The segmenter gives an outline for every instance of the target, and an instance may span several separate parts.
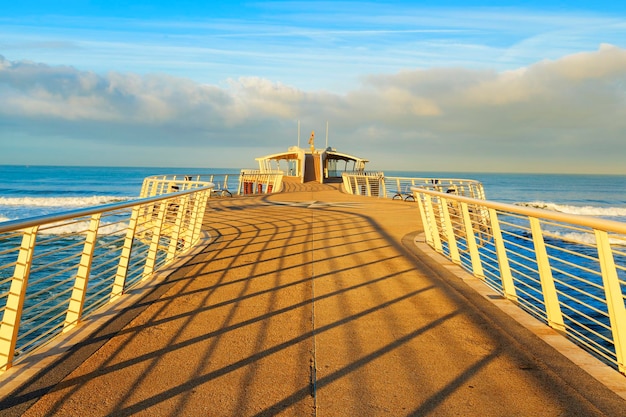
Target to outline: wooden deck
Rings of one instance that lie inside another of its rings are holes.
[[[626,403],[472,290],[449,271],[448,267],[423,254],[413,241],[421,229],[416,203],[353,196],[340,192],[340,184],[286,183],[288,193],[212,200],[204,221],[211,242],[168,278],[158,299],[142,303],[142,312],[124,326],[109,335],[98,350],[68,370],[43,372],[38,382],[13,395],[13,400],[5,403],[4,415],[58,416],[424,416],[563,416],[626,415]]]

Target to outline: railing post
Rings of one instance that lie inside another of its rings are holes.
[[[514,282],[512,276],[507,254],[502,235],[496,210],[490,208],[489,211],[490,219],[498,261],[498,264],[500,272],[500,276],[502,283],[503,292],[506,298],[513,301],[517,301],[517,297]]]
[[[132,210],[130,219],[122,249],[119,262],[110,297],[110,301],[113,301],[119,298],[124,292],[128,270],[130,260],[135,236],[137,228],[138,219],[141,206],[135,206]]]
[[[101,216],[101,213],[92,215],[86,235],[83,250],[81,257],[67,311],[63,331],[64,333],[74,328],[81,319],[89,278]]]
[[[150,246],[148,251],[144,268],[142,281],[143,280],[147,279],[154,271],[160,240],[164,222],[166,209],[169,199],[160,201],[156,222],[152,228],[152,237]]]
[[[146,190],[147,186],[148,178],[145,178],[143,182],[142,181],[142,186],[140,192],[140,198],[146,197]]]
[[[442,253],[443,251],[442,245],[440,237],[439,230],[435,216],[432,198],[430,195],[425,195],[425,211],[427,215],[431,222],[432,235],[431,235],[434,248],[437,252]]]
[[[204,193],[201,192],[196,194],[188,200],[187,204],[186,215],[187,219],[186,223],[186,227],[183,228],[182,243],[181,251],[184,252],[190,247],[194,244],[195,240],[194,232],[195,233],[197,207],[203,197]]]
[[[208,200],[210,193],[210,189],[201,193],[195,201],[192,215],[193,223],[189,228],[192,229],[190,245],[194,244],[199,238],[202,225],[208,202]]]
[[[425,195],[418,192],[414,191],[415,198],[418,203],[418,207],[420,212],[420,214],[422,221],[422,226],[424,229],[426,243],[432,247],[434,243],[432,235],[433,232],[431,227],[430,220],[427,216],[427,214],[424,201],[426,197]]]
[[[382,198],[387,198],[387,194],[385,177],[383,175],[381,178],[380,176],[381,188],[382,190],[381,194]]]
[[[547,253],[540,223],[538,218],[533,217],[529,217],[530,225],[535,249],[535,253],[542,291],[545,305],[548,324],[555,329],[561,331],[565,331],[563,318],[559,303],[558,296],[551,270],[549,259]]]
[[[176,255],[178,247],[178,242],[182,226],[186,211],[189,198],[187,195],[177,199],[178,203],[173,206],[177,209],[175,221],[174,225],[170,232],[168,250],[166,257],[166,264],[172,261]]]
[[[616,358],[619,372],[626,375],[626,309],[624,303],[624,299],[611,248],[607,231],[594,230],[603,282],[608,312],[616,355]]]
[[[275,179],[275,183],[273,188],[274,192],[278,192],[282,191],[282,187],[283,179],[284,175],[282,173],[278,175],[276,175]]]
[[[206,190],[201,196],[200,204],[197,211],[196,216],[196,222],[194,226],[194,238],[193,240],[194,244],[199,240],[200,234],[209,200],[210,190]]]
[[[441,206],[443,215],[444,228],[444,232],[447,238],[448,247],[451,260],[456,264],[460,264],[461,262],[453,226],[448,205],[448,199],[440,197]]]
[[[37,234],[39,226],[35,226],[24,230],[24,232],[8,295],[7,294],[6,304],[0,326],[0,371],[6,371],[12,366],[19,329],[20,323],[33,256]]]
[[[465,227],[466,240],[472,264],[472,272],[474,276],[484,279],[484,273],[480,256],[477,245],[472,221],[469,212],[469,208],[467,203],[461,202],[461,209],[464,227]]]

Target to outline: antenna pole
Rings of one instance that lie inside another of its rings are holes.
[[[298,141],[297,143],[298,149],[300,146],[300,122],[298,119],[298,124],[297,141]]]
[[[328,122],[327,120],[326,127],[326,148],[328,148]]]

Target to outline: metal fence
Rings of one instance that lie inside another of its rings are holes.
[[[450,193],[474,198],[485,199],[485,194],[483,186],[481,182],[474,180],[450,178],[431,178],[388,177],[382,172],[355,172],[353,173],[344,173],[342,176],[344,188],[347,192],[352,194],[408,201],[414,201],[414,196],[411,187],[417,186],[438,191]]]
[[[282,188],[283,175],[284,175],[282,171],[271,171],[249,170],[245,169],[240,172],[237,194],[240,195],[267,194],[280,192]]]
[[[157,196],[41,217],[0,223],[0,312],[2,319],[0,326],[0,371],[6,370],[37,348],[61,333],[69,331],[100,307],[119,298],[128,290],[172,262],[176,257],[190,250],[200,239],[202,222],[209,196],[214,187],[212,183],[182,178],[184,187],[165,187],[162,180],[146,179],[142,194]]]
[[[239,175],[227,174],[209,174],[207,175],[161,175],[148,177],[144,179],[140,195],[142,197],[149,197],[177,191],[182,191],[199,188],[206,187],[210,184],[213,186],[211,197],[232,196],[236,191],[239,179]]]
[[[537,318],[564,334],[586,350],[626,374],[626,343],[626,224],[597,218],[573,215],[458,196],[413,186],[411,190],[418,203],[427,243],[432,247]]]

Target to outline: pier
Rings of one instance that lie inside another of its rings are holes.
[[[573,346],[554,330],[537,324],[512,304],[460,273],[460,269],[422,244],[419,210],[415,203],[344,194],[339,184],[286,183],[286,192],[233,198],[211,198],[202,225],[206,241],[131,305],[127,305],[91,335],[2,399],[0,415],[49,416],[420,416],[626,416],[626,378]],[[580,362],[588,363],[591,370],[582,369]]]

